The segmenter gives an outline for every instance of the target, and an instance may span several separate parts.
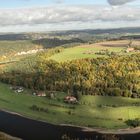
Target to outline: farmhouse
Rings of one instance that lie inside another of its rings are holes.
[[[24,91],[23,87],[16,86],[12,86],[9,88],[13,90],[17,93],[22,93]]]
[[[135,51],[135,49],[133,48],[127,48],[126,51],[127,53]]]
[[[41,92],[34,92],[33,95],[36,96],[41,97],[45,97],[47,95],[45,93],[40,91]]]
[[[73,96],[67,96],[64,98],[64,102],[69,103],[73,103],[74,104],[78,102],[76,98]]]

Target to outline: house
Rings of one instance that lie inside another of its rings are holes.
[[[22,93],[24,91],[23,87],[17,86],[12,86],[9,88],[13,90],[17,93]]]
[[[41,92],[34,92],[33,95],[35,96],[42,97],[46,97],[46,94],[45,93],[40,91]]]
[[[64,98],[64,102],[69,103],[73,103],[74,104],[78,102],[76,98],[73,96],[67,96]]]
[[[17,93],[21,93],[25,90],[21,87],[20,87],[16,90]]]
[[[126,51],[126,53],[133,52],[136,50],[133,48],[127,48]]]

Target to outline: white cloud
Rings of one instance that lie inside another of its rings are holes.
[[[113,9],[111,7],[107,6],[108,7],[100,6],[96,6],[92,5],[90,6],[61,6],[57,7],[53,6],[45,7],[31,8],[11,9],[0,9],[0,26],[1,28],[12,27],[18,26],[19,27],[25,26],[37,28],[45,25],[49,25],[50,26],[48,27],[53,29],[53,26],[56,26],[61,29],[65,25],[69,24],[74,25],[75,23],[75,26],[80,24],[81,25],[87,27],[89,27],[89,22],[90,24],[91,25],[97,23],[102,24],[106,22],[109,26],[112,21],[113,25],[114,25],[115,21],[118,25],[119,22],[121,27],[122,22],[128,24],[133,22],[134,24],[139,23],[140,19],[140,8],[138,7],[130,7],[128,6],[120,7]]]

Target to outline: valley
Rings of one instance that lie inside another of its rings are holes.
[[[34,38],[32,33],[32,38],[24,40],[4,40],[0,40],[0,54],[1,52],[0,61],[0,110],[6,112],[18,115],[23,117],[52,125],[76,127],[99,130],[101,130],[106,133],[118,131],[122,129],[125,130],[135,128],[139,129],[140,121],[140,81],[140,38],[134,38],[134,34],[126,37],[123,39],[124,34],[106,39],[106,35],[98,34],[94,39],[90,37],[88,40],[82,40],[83,36],[78,38],[74,38],[63,34],[63,36],[53,33],[53,37],[48,35],[44,36],[44,38]]]

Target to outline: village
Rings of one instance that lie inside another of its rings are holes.
[[[33,93],[32,91],[32,96],[43,97],[47,97],[51,99],[55,99],[56,97],[56,93],[54,92],[48,92],[47,95],[45,91],[34,91]],[[68,95],[66,96],[65,96],[63,100],[65,103],[72,104],[77,104],[78,102],[77,98],[72,95]],[[14,91],[14,93],[20,94],[24,94],[24,88],[20,86],[10,86],[10,89]]]

